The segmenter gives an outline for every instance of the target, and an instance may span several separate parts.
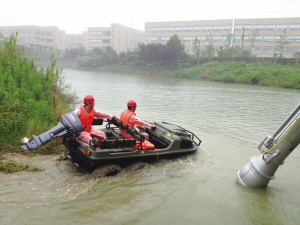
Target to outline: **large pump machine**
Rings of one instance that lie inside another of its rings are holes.
[[[279,166],[283,164],[285,159],[298,145],[300,141],[300,104],[296,108],[284,122],[277,130],[272,136],[268,135],[261,143],[258,147],[261,153],[260,155],[251,157],[250,162],[243,167],[237,174],[237,181],[241,184],[249,187],[253,187],[257,188],[264,187],[268,185],[269,181],[276,178],[275,173]]]

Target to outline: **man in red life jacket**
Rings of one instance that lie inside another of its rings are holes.
[[[95,103],[96,103],[93,96],[91,95],[86,95],[84,99],[84,105],[79,106],[74,112],[79,118],[82,124],[82,127],[86,127],[79,137],[80,138],[78,139],[87,144],[92,140],[92,137],[95,137],[101,141],[101,140],[105,140],[107,138],[105,133],[92,127],[92,123],[94,118],[95,117],[103,119],[110,119],[110,120],[116,116],[114,116],[101,112],[95,110],[94,107]]]
[[[156,126],[143,121],[138,118],[135,113],[137,105],[135,101],[133,100],[129,100],[127,104],[127,109],[124,110],[121,114],[120,119],[123,123],[127,125],[129,124],[139,132],[138,128],[135,127],[135,125],[137,125],[141,127],[150,128],[156,128]],[[120,129],[120,133],[125,137],[131,137],[129,134],[124,131]],[[149,140],[149,137],[147,133],[142,133],[140,134],[144,135],[146,140]]]

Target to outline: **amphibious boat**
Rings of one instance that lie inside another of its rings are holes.
[[[82,142],[79,138],[80,133],[83,129],[80,120],[75,113],[71,112],[61,116],[61,121],[58,125],[46,132],[38,136],[32,135],[34,141],[28,142],[21,147],[25,150],[33,150],[49,142],[56,137],[63,137],[63,143],[69,150],[68,158],[76,166],[83,166],[88,172],[92,172],[95,168],[108,162],[113,162],[120,163],[132,160],[143,159],[159,159],[165,156],[186,154],[196,152],[202,141],[193,133],[179,126],[165,122],[152,122],[157,127],[154,129],[147,129],[138,127],[140,132],[130,126],[122,123],[117,117],[106,121],[108,123],[101,130],[106,133],[108,139],[100,141],[94,137],[88,144]],[[95,118],[92,125],[103,125],[104,120]],[[127,132],[129,137],[125,137],[120,133],[119,128]],[[144,132],[148,134],[150,140],[145,140],[145,136],[139,133]]]

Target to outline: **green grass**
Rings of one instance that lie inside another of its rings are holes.
[[[0,141],[0,153],[11,152],[23,152],[20,147],[20,139],[24,137],[29,137],[33,134],[39,135],[57,125],[60,120],[60,116],[70,111],[78,101],[75,93],[69,93],[69,86],[64,84],[64,80],[62,76],[62,69],[56,66],[56,62],[52,55],[50,65],[43,67],[39,66],[34,55],[29,58],[26,56],[25,52],[18,48],[15,34],[9,37],[0,39],[0,109],[0,128],[1,132]],[[37,150],[26,154],[55,154],[64,150],[61,146],[61,141],[59,138],[53,141]]]
[[[175,70],[173,69],[150,67],[137,67],[128,65],[124,66],[120,65],[114,66],[108,66],[97,69],[98,71],[102,71],[120,73],[142,74],[147,75],[155,75],[179,78],[207,80],[217,82],[234,83],[251,84],[255,81],[257,81],[257,85],[287,88],[300,89],[300,65],[284,65],[277,63],[269,63],[265,62],[261,63],[231,62],[219,62],[215,61],[202,64],[198,67],[193,67]]]
[[[17,163],[13,161],[9,161],[5,162],[0,161],[0,171],[4,173],[9,174],[24,171],[33,172],[42,171],[41,169],[34,167],[32,168],[28,166],[30,165],[25,165]]]

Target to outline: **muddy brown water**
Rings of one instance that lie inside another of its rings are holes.
[[[134,99],[138,102],[137,115],[148,121],[165,121],[179,125],[195,133],[203,142],[196,153],[172,159],[159,160],[146,164],[144,168],[136,170],[131,167],[123,168],[122,172],[110,177],[93,177],[83,170],[74,168],[70,161],[57,161],[57,156],[39,156],[31,158],[22,158],[23,163],[42,168],[44,171],[32,173],[24,172],[8,175],[0,173],[0,224],[152,224],[299,224],[300,186],[300,155],[298,146],[276,173],[277,178],[269,183],[268,188],[256,189],[244,187],[236,182],[236,172],[249,162],[251,156],[260,154],[257,147],[266,135],[272,135],[286,118],[299,103],[300,91],[296,90],[235,84],[229,84],[190,80],[134,75],[102,73],[71,70],[64,70],[67,82],[71,84],[79,98],[83,99],[86,94],[93,94],[96,100],[96,109],[118,116],[125,107],[128,100]]]

